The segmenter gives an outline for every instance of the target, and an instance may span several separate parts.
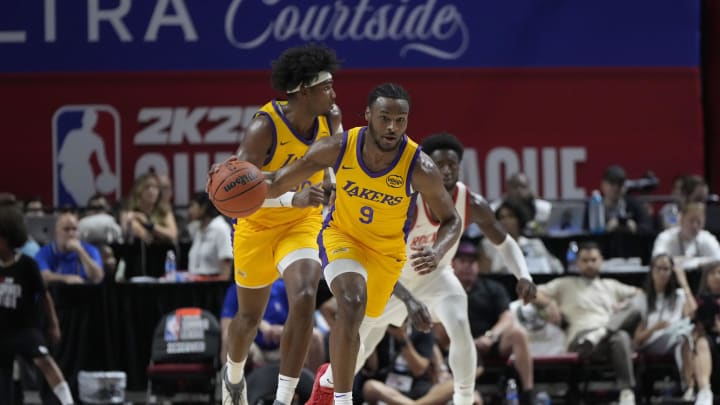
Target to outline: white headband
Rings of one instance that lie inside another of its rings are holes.
[[[303,87],[312,87],[323,82],[327,81],[332,79],[332,73],[325,71],[320,71],[313,80],[306,84],[300,83],[294,88],[287,91],[287,94],[291,94],[299,91]]]

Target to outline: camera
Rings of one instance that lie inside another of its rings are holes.
[[[624,185],[626,192],[649,192],[654,190],[658,187],[660,182],[656,175],[652,171],[648,171],[643,177],[636,179],[629,179],[625,180]]]

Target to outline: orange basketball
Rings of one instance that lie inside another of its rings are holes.
[[[259,209],[265,200],[267,191],[267,185],[262,171],[251,163],[234,159],[230,159],[220,164],[219,169],[211,175],[208,187],[209,198],[220,212],[228,217],[239,218],[247,217]]]

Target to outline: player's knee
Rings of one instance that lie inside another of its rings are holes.
[[[315,308],[317,288],[309,283],[301,286],[292,292],[292,295],[288,296],[291,310],[307,313],[311,315]]]
[[[366,299],[364,294],[360,292],[347,292],[336,296],[338,309],[338,314],[349,322],[359,324],[365,316]]]
[[[258,327],[262,319],[263,313],[256,313],[248,311],[243,311],[241,308],[236,314],[230,326],[236,333],[242,333],[246,331],[253,330]]]

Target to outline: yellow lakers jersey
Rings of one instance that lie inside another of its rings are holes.
[[[336,177],[336,199],[332,210],[325,219],[325,226],[337,229],[369,248],[399,259],[405,259],[405,242],[411,225],[414,206],[411,187],[411,174],[420,151],[419,146],[406,135],[402,139],[396,158],[388,168],[379,172],[371,172],[362,161],[362,144],[368,127],[350,129],[343,134],[343,151],[335,167]]]
[[[296,133],[287,120],[282,111],[281,106],[288,103],[284,100],[273,100],[263,106],[255,115],[265,115],[273,124],[273,140],[271,148],[260,170],[267,171],[276,171],[302,157],[306,152],[310,145],[321,138],[331,136],[331,127],[328,118],[324,115],[316,117],[313,137],[307,140],[300,134]],[[296,208],[291,207],[285,208],[273,207],[271,208],[261,208],[249,217],[237,220],[239,225],[244,222],[259,228],[268,228],[297,221],[310,215],[321,215],[322,207]],[[320,171],[290,191],[298,191],[303,188],[322,182],[324,171]]]

